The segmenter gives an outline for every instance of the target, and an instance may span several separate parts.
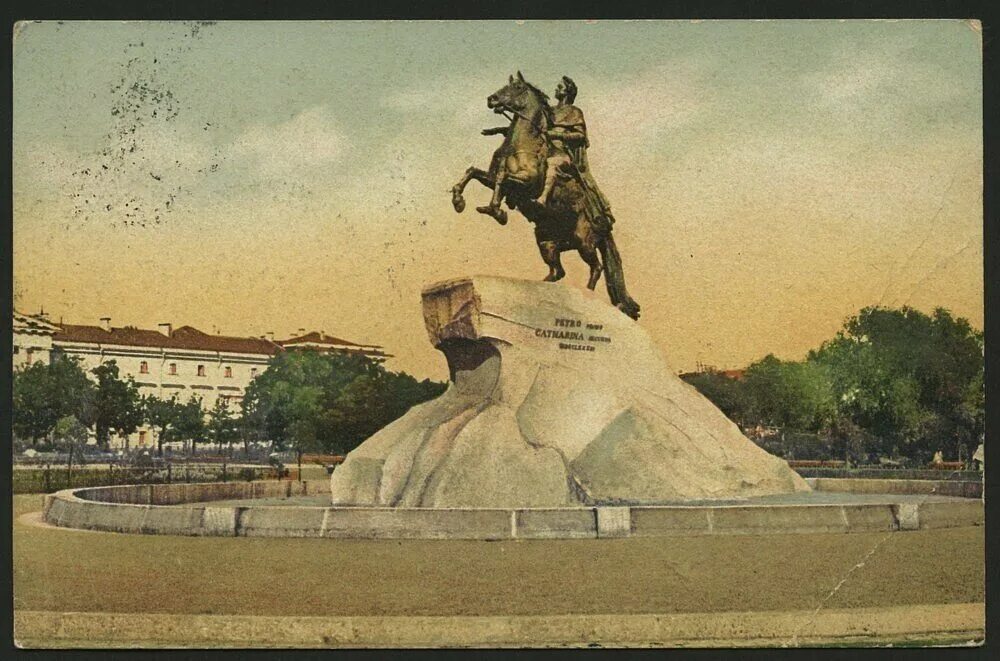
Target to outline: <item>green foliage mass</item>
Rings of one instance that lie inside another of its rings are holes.
[[[304,452],[347,453],[376,431],[402,415],[414,405],[437,396],[444,391],[445,384],[425,380],[419,381],[407,374],[388,371],[381,363],[362,355],[328,354],[304,351],[287,351],[274,357],[266,370],[251,383],[244,396],[242,429],[273,441],[278,448],[295,449]]]
[[[157,430],[157,453],[162,456],[164,442],[191,441],[193,447],[206,436],[207,424],[201,398],[193,396],[185,403],[181,403],[176,396],[166,399],[160,399],[152,395],[143,398],[142,406],[145,421]],[[222,440],[224,436],[217,434],[211,440]],[[215,418],[210,418],[210,422],[215,422],[218,428],[219,424]],[[227,433],[224,442],[232,442]],[[235,427],[235,421],[231,421],[230,426]],[[227,411],[227,420],[231,418]]]
[[[87,427],[75,416],[71,415],[59,419],[56,423],[53,430],[53,436],[59,449],[63,449],[67,450],[72,449],[76,450],[82,448],[87,442],[89,435]]]
[[[148,396],[143,399],[143,407],[147,423],[157,431],[157,452],[161,457],[163,453],[163,444],[170,441],[177,440],[175,420],[178,414],[179,404],[175,396],[168,399],[161,399],[154,396]]]
[[[91,370],[97,381],[96,390],[88,422],[94,427],[99,444],[107,446],[112,431],[126,438],[126,449],[128,435],[134,432],[143,422],[143,409],[138,387],[132,378],[121,379],[116,361],[112,360],[100,365]]]
[[[291,448],[305,452],[346,453],[414,405],[439,395],[446,385],[386,370],[380,363],[364,356],[289,351],[274,357],[268,370],[256,378],[247,389],[241,416],[230,410],[221,399],[206,413],[201,399],[195,396],[186,402],[141,395],[132,377],[122,378],[114,360],[91,369],[89,377],[77,360],[56,355],[50,364],[37,363],[14,373],[13,427],[17,437],[33,441],[46,440],[72,444],[85,442],[87,426],[95,430],[98,442],[105,446],[113,432],[126,438],[145,422],[156,429],[159,455],[165,442],[190,441],[192,452],[198,442],[216,443],[220,449],[233,443],[273,440],[278,448]]]
[[[939,449],[952,458],[969,458],[984,436],[983,334],[939,307],[931,315],[906,307],[895,309],[868,307],[849,319],[835,337],[809,353],[804,361],[782,361],[770,355],[748,367],[741,381],[713,372],[692,375],[687,380],[769,450],[798,458],[845,458],[865,462],[878,456],[905,457],[924,463]]]
[[[782,361],[770,355],[748,367],[742,387],[746,390],[749,407],[747,419],[754,424],[775,426],[804,431],[818,431],[830,423],[836,415],[835,397],[829,373],[826,366],[813,362],[800,362]]]
[[[204,427],[207,440],[217,445],[220,451],[223,445],[228,446],[239,438],[239,431],[238,420],[225,401],[220,398],[208,412]]]
[[[78,361],[64,356],[58,356],[50,363],[35,363],[14,373],[12,419],[14,434],[21,438],[29,439],[34,443],[49,436],[60,419],[71,416],[84,421],[91,419],[96,392],[96,388],[87,377]]]

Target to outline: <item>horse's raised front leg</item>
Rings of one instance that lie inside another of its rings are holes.
[[[507,213],[499,207],[503,197],[502,186],[505,179],[505,172],[502,168],[498,173],[495,180],[493,188],[493,195],[489,205],[477,207],[478,212],[491,216],[501,225],[505,225],[508,220]]]
[[[464,175],[452,189],[452,202],[456,212],[460,213],[464,211],[466,205],[463,193],[466,186],[470,181],[474,179],[478,181],[488,188],[493,189],[495,185],[495,181],[490,177],[489,173],[473,166],[467,169]]]

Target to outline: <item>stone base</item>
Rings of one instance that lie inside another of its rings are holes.
[[[446,355],[451,375],[451,386],[441,397],[415,407],[352,451],[331,477],[333,505],[450,508],[517,508],[670,503],[691,500],[732,499],[809,490],[809,486],[784,461],[761,450],[710,402],[676,375],[639,324],[604,302],[566,285],[489,277],[475,277],[441,283],[423,290],[424,319],[432,343]]]

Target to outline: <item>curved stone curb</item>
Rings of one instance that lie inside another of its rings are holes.
[[[14,612],[15,640],[20,647],[151,647],[172,648],[223,647],[577,647],[592,646],[623,647],[726,647],[733,646],[788,647],[824,644],[877,644],[899,639],[947,640],[956,644],[984,638],[985,604],[975,603],[823,610],[818,616],[814,611],[717,613],[489,616],[359,616],[355,617],[192,615],[174,614]]]
[[[520,539],[599,538],[720,534],[841,533],[910,530],[983,525],[984,512],[982,500],[935,502],[893,502],[889,495],[884,503],[836,504],[653,506],[626,506],[514,509],[438,509],[416,508],[259,506],[212,506],[211,501],[287,497],[328,492],[326,480],[298,482],[269,481],[245,483],[122,486],[61,491],[46,497],[43,513],[44,521],[62,527],[126,533],[204,536],[360,538],[391,539],[413,538],[495,540]],[[191,502],[191,507],[171,506]]]
[[[874,494],[936,495],[966,498],[981,498],[983,494],[983,481],[953,480],[893,479],[875,478],[805,478],[806,482],[817,491]]]

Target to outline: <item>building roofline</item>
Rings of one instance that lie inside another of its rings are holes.
[[[355,352],[380,358],[391,357],[381,345],[357,343],[328,335],[319,330],[284,340],[272,340],[265,336],[241,336],[210,334],[187,324],[172,330],[168,325],[168,331],[145,329],[133,326],[107,327],[91,325],[63,323],[56,324],[15,311],[15,328],[20,324],[20,332],[39,332],[51,335],[54,344],[81,349],[87,346],[103,348],[117,347],[164,351],[225,353],[243,356],[272,356],[287,349],[305,349]]]

